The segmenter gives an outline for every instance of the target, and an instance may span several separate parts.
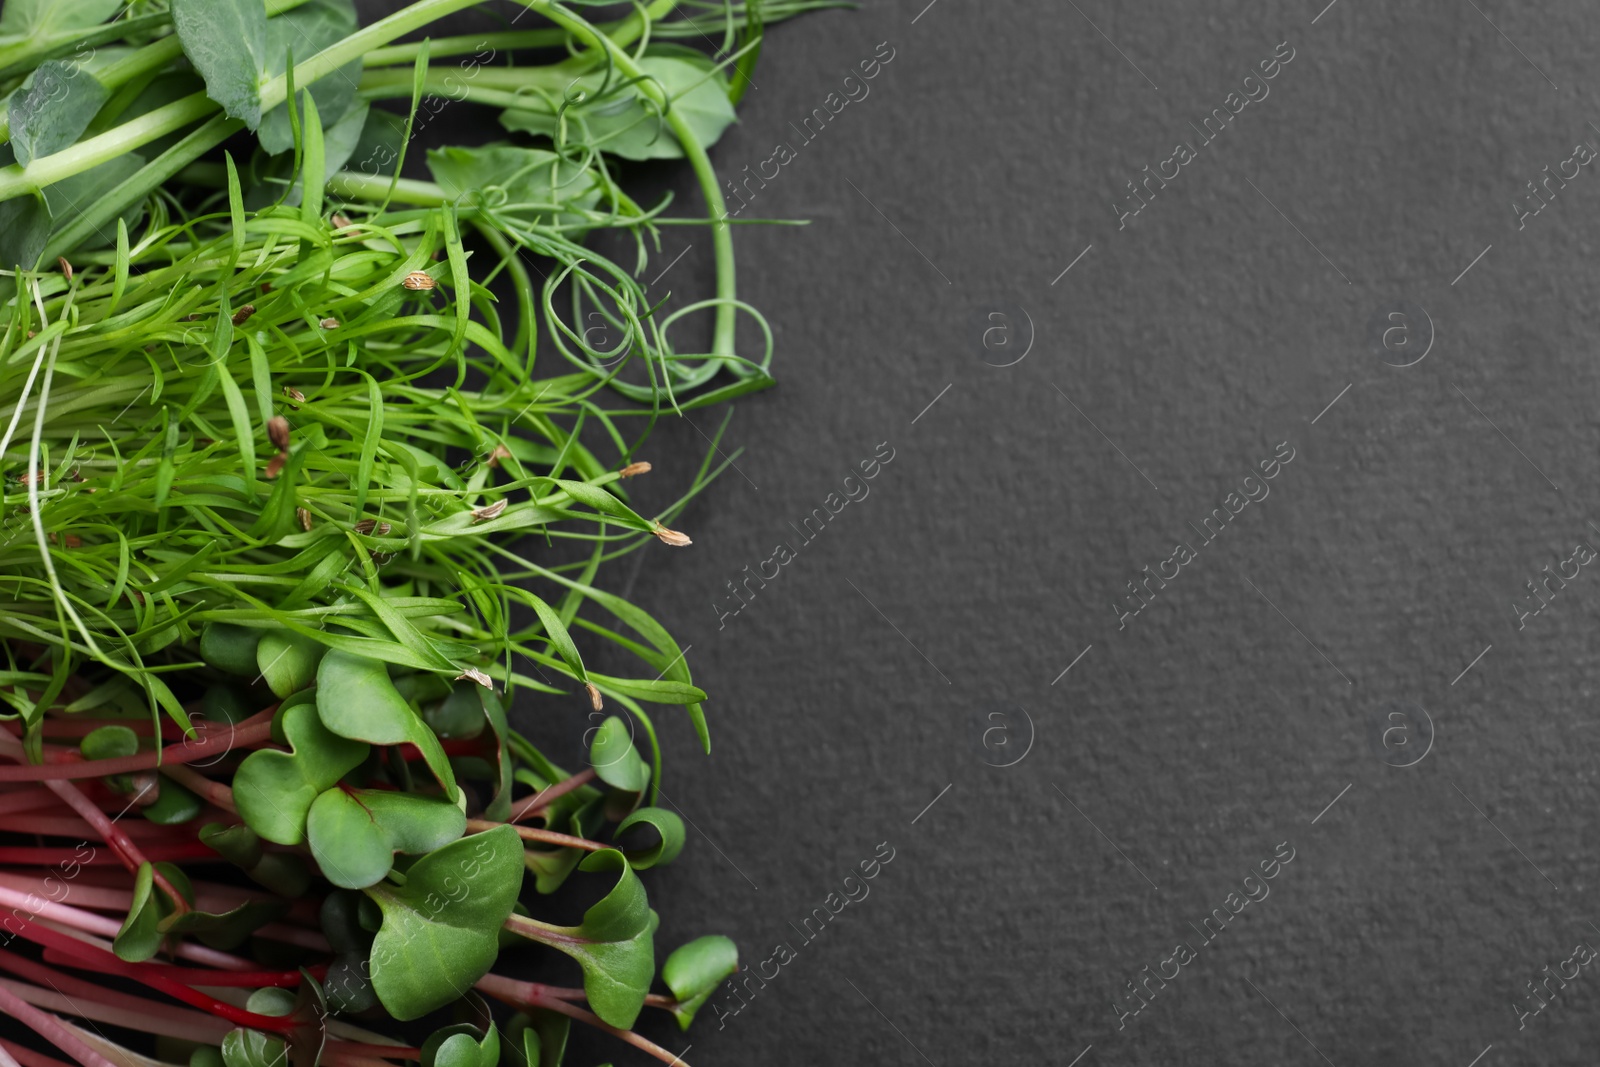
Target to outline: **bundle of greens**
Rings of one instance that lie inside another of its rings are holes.
[[[725,130],[760,47],[763,25],[831,0],[653,0],[598,23],[549,0],[527,0],[545,27],[395,44],[471,0],[423,0],[363,29],[345,0],[8,0],[0,14],[0,259],[0,495],[0,1008],[83,1067],[294,1064],[554,1067],[578,1018],[668,1062],[683,1062],[629,1028],[646,1005],[688,1021],[738,961],[727,938],[700,937],[655,964],[655,917],[637,872],[672,860],[685,844],[681,820],[657,804],[662,754],[646,704],[680,706],[708,749],[706,717],[680,648],[654,618],[597,584],[601,566],[625,553],[691,543],[669,523],[720,470],[707,456],[676,502],[649,517],[631,507],[623,482],[651,469],[634,457],[661,411],[716,403],[770,383],[771,334],[735,293],[730,227],[705,149]],[[708,226],[717,255],[717,294],[664,314],[639,281],[670,223]],[[497,109],[519,142],[429,152],[430,182],[399,177],[407,148],[438,94]],[[582,771],[569,774],[507,720],[515,696],[591,708]],[[696,174],[707,214],[675,219],[626,195],[618,168],[648,158],[683,158]],[[576,960],[582,988],[523,982],[493,970],[502,949],[531,941]],[[574,926],[518,900],[525,880],[545,895],[574,876],[605,891]],[[696,312],[712,316],[708,351],[676,352],[669,329]],[[41,1046],[5,1037],[0,1067],[61,1067]],[[626,676],[590,670],[580,649],[597,645],[640,664]],[[733,348],[739,313],[763,327],[764,354],[747,360]],[[602,230],[628,237],[638,253],[627,268],[592,247]],[[100,1024],[154,1036],[153,1043],[107,1039]],[[591,344],[593,315],[621,342]],[[554,349],[559,373],[536,373],[537,356]],[[409,96],[401,116],[369,104]],[[497,1023],[485,997],[517,1009]]]

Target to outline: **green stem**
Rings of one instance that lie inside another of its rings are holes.
[[[32,160],[26,168],[15,164],[0,169],[0,201],[31,193],[138,149],[143,145],[211,115],[218,107],[203,93],[196,93],[150,112],[106,132],[45,157]],[[361,30],[300,63],[294,69],[294,83],[302,88],[361,57],[365,52],[474,4],[478,0],[422,0]],[[288,75],[284,73],[264,84],[259,95],[263,114],[285,101],[288,94]],[[531,8],[540,8],[549,0],[525,0]]]
[[[540,29],[521,31],[505,31],[483,35],[440,38],[429,42],[430,59],[450,57],[477,52],[487,46],[496,52],[563,47],[568,41],[568,31],[560,29]],[[637,10],[627,18],[597,25],[618,46],[627,47],[636,41],[644,30],[646,21],[654,22],[668,15],[677,7],[680,0],[654,0],[645,10],[643,18]],[[413,63],[421,48],[420,41],[375,49],[363,56],[363,64],[370,68]]]
[[[699,184],[708,209],[717,273],[716,297],[718,301],[711,354],[716,357],[735,356],[736,311],[736,282],[731,227],[726,206],[718,180],[705,149],[680,111],[668,108],[669,99],[656,81],[647,78],[629,54],[585,20],[556,3],[550,2],[543,9],[546,16],[592,46],[604,49],[618,70],[626,77],[637,81],[638,90],[657,104],[664,112],[669,126],[679,141]]]
[[[181,40],[174,34],[156,40],[109,64],[93,75],[95,79],[108,90],[114,90],[143,75],[157,71],[180,58],[183,54]],[[270,17],[303,5],[309,0],[266,0],[266,13]],[[8,110],[0,109],[0,141],[9,140],[10,133]]]

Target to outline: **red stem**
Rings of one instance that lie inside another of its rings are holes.
[[[216,732],[220,735],[213,739],[208,731],[198,738],[172,745],[158,751],[141,752],[125,757],[95,760],[69,758],[62,762],[44,765],[24,764],[16,766],[0,766],[0,782],[26,782],[92,778],[158,768],[170,764],[183,764],[216,755],[219,744],[223,744],[223,754],[236,749],[253,747],[271,740],[271,717],[276,710],[276,704],[240,723]],[[5,739],[15,742],[6,732]]]
[[[0,863],[39,866],[50,866],[75,862],[80,866],[100,866],[120,864],[120,858],[110,854],[97,854],[87,860],[77,860],[73,849],[62,847],[0,847]],[[145,849],[145,854],[152,862],[185,860],[204,861],[220,864],[228,863],[223,857],[205,845],[198,842],[169,845],[155,845]]]
[[[97,831],[101,837],[122,859],[131,872],[137,873],[142,866],[150,862],[138,846],[126,832],[117,826],[115,821],[91,802],[70,780],[51,780],[46,782],[47,787],[53,791]],[[191,910],[190,904],[161,872],[151,864],[153,883],[167,895],[177,913],[182,914]]]
[[[66,1008],[56,1008],[87,1018],[150,1032],[192,1037],[211,1043],[218,1042],[231,1027],[226,1023],[200,1012],[165,1004],[107,988],[14,954],[0,951],[0,967],[32,982],[38,987],[49,986],[59,997],[68,998]],[[85,1009],[90,1005],[105,1008],[121,1017],[112,1019]]]
[[[421,1049],[412,1047],[366,1044],[354,1042],[330,1041],[325,1045],[324,1051],[342,1055],[413,1060],[419,1060],[423,1057]]]
[[[278,1033],[290,1033],[298,1026],[294,1017],[266,1016],[244,1010],[159,975],[145,973],[139,965],[126,963],[111,953],[28,920],[13,915],[12,920],[20,924],[19,934],[29,940],[82,961],[78,966],[132,979],[241,1026]]]

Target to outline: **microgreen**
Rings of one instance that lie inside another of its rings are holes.
[[[401,42],[475,0],[420,0],[362,28],[350,0],[9,0],[0,12],[0,602],[0,903],[11,909],[0,948],[0,1008],[84,1067],[188,1055],[191,1067],[367,1067],[396,1060],[431,1067],[558,1067],[577,1019],[671,1064],[684,1061],[629,1029],[646,1006],[671,1012],[683,1027],[738,962],[728,939],[703,936],[667,955],[655,994],[658,919],[638,872],[673,862],[686,845],[682,818],[656,806],[663,746],[647,706],[682,707],[701,745],[710,747],[703,699],[677,642],[654,617],[604,588],[612,559],[691,545],[676,525],[687,502],[721,472],[719,438],[667,508],[643,512],[627,491],[648,433],[666,412],[716,404],[770,384],[771,330],[737,295],[731,228],[707,150],[731,124],[767,26],[834,0],[649,0],[611,22],[590,21],[591,4],[526,0],[536,26],[482,36]],[[716,257],[715,293],[676,306],[646,288],[666,225],[704,226]],[[434,149],[423,161],[431,182],[401,175],[410,140],[435,104],[493,109],[508,142]],[[577,746],[589,765],[569,773],[507,720],[508,706],[533,700],[545,711],[591,709],[600,725]],[[630,197],[623,180],[630,161],[682,159],[703,203],[682,216]],[[545,986],[495,972],[506,954],[551,952],[582,986]],[[77,1012],[162,1039],[148,1049],[121,1049],[52,1014],[66,999]],[[577,926],[555,923],[537,900],[575,879],[600,894]],[[704,352],[677,347],[694,316],[709,321]],[[753,355],[735,345],[742,315],[763,341]],[[602,233],[633,249],[626,263],[593,247]],[[517,1012],[496,1026],[483,996]],[[454,1022],[409,1026],[445,1008]]]

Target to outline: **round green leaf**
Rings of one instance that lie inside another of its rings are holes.
[[[200,642],[200,657],[212,667],[240,677],[255,677],[259,672],[257,657],[257,647],[262,631],[225,623],[208,623],[202,631]]]
[[[86,760],[120,758],[136,754],[139,748],[138,735],[129,727],[118,725],[106,725],[98,728],[86,735],[80,742],[80,750]]]
[[[286,631],[268,631],[261,636],[256,652],[258,670],[274,694],[280,698],[285,698],[310,685],[317,676],[318,665],[326,651],[325,646],[303,635]]]

